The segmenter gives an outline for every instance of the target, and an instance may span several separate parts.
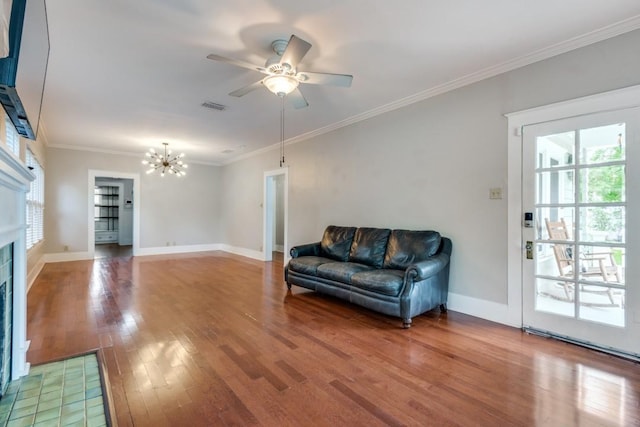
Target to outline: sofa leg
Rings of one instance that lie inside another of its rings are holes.
[[[412,321],[410,317],[409,319],[403,319],[403,329],[409,329],[411,326]]]
[[[441,313],[445,313],[447,312],[447,308],[445,303],[441,303],[443,304],[440,304],[439,308],[440,308]]]
[[[291,290],[292,285],[291,284],[287,282],[286,285],[289,290]]]

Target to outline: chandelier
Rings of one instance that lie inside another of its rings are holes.
[[[142,160],[142,164],[150,166],[146,173],[150,174],[159,169],[161,177],[164,177],[165,173],[173,174],[179,177],[187,174],[183,169],[189,168],[181,159],[184,157],[184,153],[177,155],[173,155],[171,150],[167,150],[168,143],[163,142],[164,148],[164,154],[156,152],[152,147],[145,154],[146,159]]]

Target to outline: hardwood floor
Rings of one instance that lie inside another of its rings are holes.
[[[638,364],[568,344],[522,333],[518,330],[453,312],[441,315],[437,310],[415,318],[411,330],[401,330],[401,321],[331,298],[296,288],[288,293],[283,282],[282,261],[264,263],[220,252],[202,254],[102,259],[46,265],[28,295],[28,360],[35,364],[101,347],[107,366],[119,426],[209,426],[213,425],[318,426],[480,425],[493,426],[566,426],[579,425],[618,426],[640,425],[640,370]]]
[[[116,243],[105,243],[101,244],[95,244],[95,254],[94,258],[101,258],[124,257],[128,257],[132,256],[132,245],[120,245]]]

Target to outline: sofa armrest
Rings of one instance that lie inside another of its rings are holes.
[[[450,258],[448,254],[444,253],[441,253],[428,259],[411,265],[407,269],[405,274],[416,282],[424,280],[436,274],[446,267]]]
[[[292,258],[297,258],[303,256],[319,256],[320,252],[320,242],[313,243],[291,247],[290,254]]]

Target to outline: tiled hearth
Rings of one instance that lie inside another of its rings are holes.
[[[0,249],[0,396],[4,394],[10,380],[11,368],[11,345],[12,323],[12,305],[13,297],[12,293],[13,285],[13,244],[8,244]]]
[[[85,355],[33,367],[29,375],[10,383],[7,393],[0,401],[0,427],[29,426],[58,427],[67,426],[99,427],[108,425],[101,383],[98,361],[95,353]]]

